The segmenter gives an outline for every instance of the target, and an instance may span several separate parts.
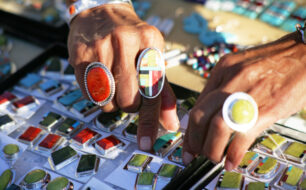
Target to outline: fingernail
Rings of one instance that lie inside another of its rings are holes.
[[[183,155],[183,161],[185,164],[189,164],[194,158],[195,157],[191,154],[187,152],[184,152]]]
[[[173,124],[173,129],[176,129],[174,130],[169,130],[167,131],[171,133],[172,132],[177,132],[180,127],[180,122],[176,122],[178,123]]]
[[[140,141],[140,145],[139,146],[141,150],[146,151],[150,151],[151,149],[151,138],[148,136],[143,136],[145,137],[141,137]]]
[[[234,165],[228,160],[226,160],[225,165],[225,169],[228,171],[232,171],[234,169]]]

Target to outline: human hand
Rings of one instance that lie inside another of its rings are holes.
[[[240,163],[245,153],[259,134],[279,119],[287,117],[306,106],[306,45],[301,42],[301,36],[297,33],[292,33],[272,43],[242,51],[235,54],[230,54],[223,57],[213,70],[211,77],[202,93],[200,95],[195,106],[191,112],[187,131],[185,136],[183,148],[183,154],[184,162],[189,163],[196,156],[202,154],[214,162],[221,162],[225,148],[233,131],[225,123],[222,116],[222,107],[225,100],[230,94],[240,91],[248,93],[254,98],[257,103],[259,111],[259,117],[255,126],[245,133],[236,132],[233,139],[230,143],[226,155],[225,169],[231,170],[237,167]]]
[[[140,149],[147,151],[151,150],[152,145],[156,137],[159,121],[168,130],[174,131],[178,129],[179,123],[176,113],[176,99],[167,81],[165,83],[164,88],[160,95],[154,99],[143,99],[138,91],[139,88],[137,79],[136,62],[138,56],[141,51],[149,47],[154,47],[163,50],[164,42],[162,35],[155,27],[151,26],[139,19],[131,6],[127,4],[109,4],[84,11],[74,18],[71,24],[68,42],[69,58],[69,63],[74,67],[76,78],[82,91],[84,96],[88,98],[85,88],[84,81],[84,73],[87,66],[92,62],[100,62],[106,65],[113,75],[115,80],[116,88],[116,93],[112,101],[101,108],[106,112],[112,112],[120,108],[126,112],[136,112],[139,110],[140,117],[139,118],[138,137]]]

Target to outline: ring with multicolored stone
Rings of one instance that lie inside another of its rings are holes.
[[[257,121],[258,117],[258,108],[257,104],[253,98],[249,94],[242,92],[237,92],[232,94],[225,100],[225,101],[223,105],[222,112],[223,118],[226,124],[232,129],[239,132],[246,132],[253,127],[254,127]]]
[[[137,66],[137,74],[139,86],[139,91],[142,96],[146,98],[151,99],[156,98],[161,92],[163,88],[165,80],[165,62],[162,54],[160,50],[156,48],[146,48],[146,49],[142,51],[138,59]]]
[[[107,67],[107,66],[99,62],[93,62],[87,66],[86,71],[85,69],[84,81],[87,94],[91,101],[97,105],[102,107],[103,106],[107,104],[113,99],[115,92],[115,82],[113,76],[111,72]]]

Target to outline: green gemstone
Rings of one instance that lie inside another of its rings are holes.
[[[154,177],[155,174],[150,172],[142,172],[144,173],[140,173],[138,176],[137,186],[138,185],[153,185],[153,181]]]
[[[274,150],[281,144],[285,141],[287,140],[283,137],[277,134],[272,134],[268,137],[270,138],[265,138],[264,140],[260,142],[260,144],[271,150]],[[271,139],[271,138],[274,140],[273,142]]]
[[[225,172],[221,183],[221,187],[224,188],[240,188],[241,183],[242,179],[242,175],[240,173],[232,172]]]
[[[43,170],[39,169],[35,169],[37,170],[34,170],[30,172],[25,176],[24,181],[25,182],[28,184],[32,184],[40,181],[44,179],[47,173]]]
[[[64,73],[66,75],[73,75],[74,73],[74,68],[69,64],[65,70]]]
[[[304,108],[300,111],[300,114],[301,118],[306,119],[306,107]]]
[[[47,60],[48,64],[47,70],[50,71],[54,71],[56,72],[61,70],[61,62],[59,57],[54,57],[50,58],[48,61]]]
[[[196,102],[196,98],[194,97],[190,97],[184,101],[180,106],[186,109],[186,110],[190,110],[195,104]]]
[[[138,125],[134,123],[130,123],[126,129],[126,132],[130,134],[137,135],[137,131]]]
[[[12,155],[19,152],[19,146],[15,144],[8,144],[3,148],[3,152],[7,155]]]
[[[78,174],[80,172],[84,172],[93,170],[95,167],[96,161],[96,157],[97,159],[96,155],[89,154],[87,155],[82,155],[80,159],[80,161],[78,165],[77,170]]]
[[[303,174],[303,170],[299,168],[292,166],[291,167],[290,171],[287,171],[286,174],[288,176],[286,180],[286,183],[292,186],[297,186],[297,185]]]
[[[261,182],[250,182],[248,185],[247,190],[265,190],[265,183]]]
[[[131,160],[129,161],[128,165],[137,167],[141,167],[146,161],[149,157],[146,155],[139,154],[135,154]]]
[[[266,174],[270,172],[275,168],[277,164],[277,160],[273,158],[269,157],[262,165],[257,167],[258,169],[257,173],[262,174]]]
[[[0,179],[0,190],[5,190],[8,186],[9,184],[12,180],[13,176],[13,172],[9,169],[6,170],[1,174]]]
[[[56,121],[60,119],[61,116],[58,114],[51,112],[40,122],[40,125],[47,127],[51,125]]]
[[[306,177],[302,182],[300,186],[300,187],[302,190],[306,190]]]
[[[294,143],[291,143],[289,147],[285,150],[285,154],[290,155],[297,158],[301,158],[300,157],[306,150],[306,145],[301,143],[296,142],[292,142]]]
[[[246,124],[251,122],[255,115],[255,111],[253,106],[249,101],[245,100],[238,100],[233,104],[231,112],[231,118],[233,121],[234,122],[238,124]]]
[[[67,178],[63,177],[58,177],[56,178],[50,182],[48,184],[46,189],[49,190],[61,190],[68,186],[69,180]]]
[[[159,176],[170,178],[174,177],[176,175],[178,168],[178,166],[170,164],[163,164],[161,169],[159,173]]]
[[[68,134],[71,132],[70,129],[72,126],[72,125],[76,123],[76,120],[69,118],[68,118],[61,124],[60,124],[59,128],[57,130],[63,133]]]
[[[0,46],[5,46],[6,45],[8,40],[7,40],[6,36],[2,35],[0,35]]]
[[[6,189],[7,190],[21,190],[21,189],[18,185],[14,184],[9,185]],[[0,187],[0,189],[1,189],[1,188]]]
[[[128,115],[128,114],[120,110],[117,110],[119,111],[108,113],[103,113],[98,116],[98,121],[104,125],[104,127],[110,127],[108,126],[120,120],[125,119]]]
[[[69,146],[67,146],[63,148],[56,151],[51,154],[52,159],[54,164],[57,165],[70,158],[78,154],[77,153],[77,152]]]
[[[249,161],[250,160],[258,153],[252,152],[247,152],[244,156],[239,166],[240,167],[248,166],[250,164]]]
[[[302,109],[299,114],[300,114],[301,118],[305,119],[306,121],[306,107]]]

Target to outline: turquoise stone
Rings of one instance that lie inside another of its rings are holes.
[[[28,74],[27,76],[20,81],[20,83],[23,87],[28,88],[29,88],[37,84],[41,81],[41,77],[39,75],[35,74]]]
[[[173,156],[176,157],[181,158],[182,156],[182,147],[181,146],[177,148],[174,152]]]
[[[49,80],[39,85],[40,89],[44,91],[44,92],[48,92],[58,88],[60,87],[60,83],[57,81],[53,80]]]
[[[9,63],[4,63],[6,64],[1,64],[0,67],[0,72],[2,75],[6,75],[10,73],[11,71],[11,64]]]
[[[85,99],[83,100],[82,100],[74,104],[73,103],[73,108],[79,112],[79,113],[83,113],[87,111],[88,110],[89,110],[95,106],[96,105],[92,103],[92,102]]]
[[[179,131],[178,133],[174,132],[175,133],[169,133],[158,138],[155,143],[153,147],[154,151],[157,152],[164,147],[165,148],[164,146],[168,146],[171,145],[172,142],[176,140],[180,137],[181,133]],[[168,144],[170,145],[167,145]]]
[[[65,95],[60,97],[58,100],[62,105],[66,106],[70,106],[74,103],[79,99],[82,97],[82,93],[80,89],[76,89],[76,90],[71,91],[66,94]]]

